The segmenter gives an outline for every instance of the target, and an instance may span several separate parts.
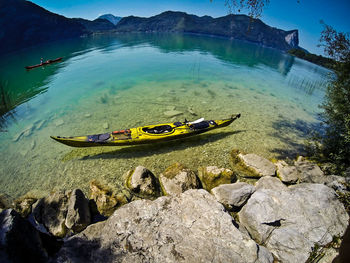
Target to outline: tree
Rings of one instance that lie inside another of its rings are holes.
[[[321,34],[320,42],[324,49],[325,54],[336,61],[330,64],[334,73],[327,88],[325,99],[321,107],[324,111],[321,115],[323,123],[325,127],[324,134],[316,136],[313,145],[315,145],[313,154],[319,158],[319,161],[331,162],[335,164],[333,172],[340,172],[350,167],[350,44],[349,33],[338,32],[330,26],[321,21],[324,27],[324,29]],[[239,13],[242,8],[248,9],[250,17],[260,17],[264,7],[269,4],[269,0],[225,0],[225,4],[231,12],[236,9]]]
[[[325,133],[319,140],[321,144],[320,151],[324,158],[336,164],[336,170],[343,171],[350,166],[350,41],[348,33],[338,32],[330,26],[323,23],[324,29],[321,34],[320,43],[324,47],[325,53],[336,61],[333,66],[333,70],[334,74],[331,78],[330,82],[327,88],[325,99],[321,107],[323,108],[322,119],[325,126]]]

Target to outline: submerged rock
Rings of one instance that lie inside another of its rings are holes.
[[[209,191],[219,185],[224,184],[229,184],[235,181],[236,177],[232,171],[228,169],[224,168],[219,168],[216,166],[210,166],[206,167],[202,167],[198,169],[198,176],[202,184],[203,188],[204,188]]]
[[[64,124],[64,120],[63,119],[59,119],[55,121],[55,123],[56,127],[62,126]]]
[[[91,218],[89,206],[89,201],[85,196],[83,192],[79,189],[74,189],[71,194],[68,201],[68,208],[66,217],[65,222],[66,227],[73,230],[76,233],[81,231],[87,227],[91,222]]]
[[[97,210],[98,211],[93,211],[94,213],[98,213],[106,217],[110,216],[118,207],[128,202],[124,194],[121,193],[117,194],[110,188],[96,181],[92,181],[91,183],[90,181],[90,198],[93,202],[93,210]]]
[[[32,140],[30,144],[30,150],[33,150],[35,148],[36,144],[35,140]]]
[[[216,198],[222,204],[229,209],[239,208],[240,207],[245,204],[245,203],[249,198],[255,191],[255,187],[249,184],[242,182],[236,182],[238,183],[230,184],[223,184],[216,187],[211,190],[211,192]]]
[[[26,220],[21,217],[15,210],[11,209],[7,209],[0,213],[0,261],[5,263],[16,262],[47,262],[48,258],[48,254],[44,248],[39,234],[37,230]]]
[[[37,222],[44,225],[48,232],[57,237],[64,237],[68,230],[65,224],[66,217],[68,209],[68,204],[69,192],[60,191],[51,194],[44,198],[40,199],[34,204],[32,208],[34,217]]]
[[[176,106],[175,106],[170,105],[166,107],[167,112],[168,111],[172,111],[176,109]]]
[[[165,111],[164,114],[165,116],[169,117],[173,117],[183,114],[183,112],[175,110],[167,110],[169,111]]]
[[[13,141],[16,142],[22,137],[23,133],[24,132],[21,132],[17,134],[13,137]]]
[[[30,136],[35,128],[35,126],[36,125],[32,124],[31,125],[26,128],[26,129],[22,131],[23,135],[24,136],[26,137]]]
[[[189,106],[187,109],[187,110],[191,115],[196,116],[197,116],[197,115],[193,109],[192,106]]]
[[[204,190],[190,190],[178,195],[160,197],[154,201],[146,200],[138,200],[130,203],[120,208],[107,220],[90,226],[79,234],[68,239],[55,258],[56,262],[167,262],[250,262],[273,262],[273,257],[269,251],[256,243],[246,235],[241,233],[232,223],[232,217],[225,211],[223,206],[216,201],[214,197]]]
[[[172,195],[179,194],[186,191],[190,189],[194,189],[199,188],[199,182],[195,173],[189,169],[185,168],[184,166],[179,163],[176,163],[166,169],[159,177],[161,186],[164,194],[167,195]]]
[[[263,187],[264,183],[260,185],[239,213],[240,222],[246,227],[253,239],[260,244],[264,244],[268,250],[272,252],[279,261],[284,262],[305,262],[315,244],[322,246],[327,244],[332,241],[333,236],[343,236],[348,223],[349,217],[343,206],[338,199],[334,190],[326,186],[319,184],[300,184],[288,187],[282,184],[278,185],[275,178],[266,178],[260,179],[261,180],[273,182],[272,187]]]
[[[109,127],[109,124],[106,122],[103,123],[103,128],[106,129],[110,128]]]
[[[27,127],[23,130],[17,134],[13,137],[13,141],[16,142],[22,138],[23,136],[27,137],[30,136],[35,128],[35,126],[36,125],[32,124],[31,125]]]
[[[127,172],[125,176],[126,180],[126,186],[132,191],[137,194],[147,197],[154,196],[152,197],[159,196],[160,192],[158,180],[151,171],[146,168],[142,166],[138,166],[134,169],[136,170],[131,170]]]

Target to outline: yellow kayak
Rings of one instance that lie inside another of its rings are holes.
[[[144,144],[177,139],[188,137],[215,129],[228,126],[235,120],[240,117],[240,114],[236,114],[227,119],[217,120],[204,120],[203,118],[192,122],[187,121],[161,124],[144,126],[111,132],[112,133],[107,133],[92,135],[71,137],[49,136],[53,139],[68,146],[77,147],[109,146],[118,146],[131,145]]]

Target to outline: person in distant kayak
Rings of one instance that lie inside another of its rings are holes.
[[[43,58],[40,59],[40,64],[43,64]]]

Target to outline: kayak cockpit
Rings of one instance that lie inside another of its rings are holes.
[[[173,131],[175,129],[172,126],[168,125],[159,125],[161,126],[147,127],[142,128],[142,131],[146,133],[155,134],[160,134],[169,133]]]

